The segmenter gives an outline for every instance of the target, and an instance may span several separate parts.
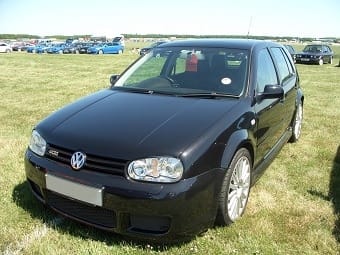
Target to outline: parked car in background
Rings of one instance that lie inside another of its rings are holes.
[[[64,54],[68,54],[70,53],[75,54],[79,54],[79,51],[83,44],[84,43],[81,43],[77,42],[77,43],[68,44],[64,47],[63,52]]]
[[[312,63],[322,65],[325,63],[329,63],[332,64],[333,62],[333,56],[334,54],[330,46],[322,44],[313,44],[305,46],[305,47],[302,52],[296,54],[296,62],[299,63]]]
[[[47,50],[46,49],[47,53],[52,54],[63,54],[63,51],[66,46],[66,44],[64,43],[54,43],[56,44],[52,44]]]
[[[109,42],[107,43],[101,43],[94,46],[88,48],[87,51],[88,54],[122,54],[124,50],[124,46],[122,44],[113,42]]]
[[[8,53],[12,52],[12,49],[9,44],[2,42],[0,42],[0,52],[3,53]]]
[[[36,45],[32,44],[32,45],[27,47],[26,50],[27,53],[33,53],[34,49],[35,49]]]
[[[41,44],[39,44],[32,46],[27,47],[26,51],[29,53],[47,53],[48,48],[51,47],[51,44],[39,43]]]
[[[85,54],[87,53],[87,49],[90,47],[97,45],[99,43],[89,42],[86,42],[82,43],[82,44],[78,46],[79,54]]]
[[[291,56],[294,62],[295,64],[296,62],[296,51],[293,46],[286,44],[283,46],[287,49]]]
[[[144,55],[145,54],[155,47],[157,47],[157,46],[162,44],[166,42],[167,41],[157,41],[159,42],[155,42],[148,46],[141,49],[140,51],[140,55]]]
[[[33,44],[24,42],[17,42],[19,43],[15,43],[12,47],[12,50],[15,51],[27,51],[25,50],[29,47],[35,46]]]
[[[123,35],[119,35],[115,36],[112,40],[112,42],[119,43],[124,47],[125,47],[125,40]]]
[[[302,125],[304,96],[299,84],[298,73],[289,53],[281,44],[257,40],[207,40],[199,39],[172,42],[160,45],[134,63],[121,75],[112,75],[110,81],[112,86],[81,99],[52,114],[34,127],[25,157],[25,168],[28,184],[36,198],[62,215],[99,228],[142,239],[177,241],[184,237],[191,237],[216,224],[228,225],[239,219],[245,211],[251,187],[262,174],[288,140],[294,142],[299,139]]]

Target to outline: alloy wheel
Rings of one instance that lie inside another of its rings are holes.
[[[228,206],[228,214],[231,220],[234,221],[242,215],[245,209],[247,202],[249,194],[250,184],[250,171],[251,167],[248,157],[243,156],[238,159],[236,164],[231,177],[229,186],[227,206]]]

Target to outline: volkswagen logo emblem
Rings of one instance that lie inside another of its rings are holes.
[[[76,152],[72,155],[71,160],[71,162],[70,162],[73,169],[78,170],[83,167],[83,166],[85,163],[86,159],[86,155],[84,153],[80,152]]]

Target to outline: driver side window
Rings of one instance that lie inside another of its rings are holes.
[[[257,80],[256,92],[259,93],[263,92],[266,85],[273,85],[278,84],[277,76],[273,62],[271,57],[267,49],[263,49],[259,52],[257,62],[258,63],[257,67],[256,82]]]

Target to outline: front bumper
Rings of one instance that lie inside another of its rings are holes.
[[[90,54],[98,54],[99,52],[99,50],[87,50],[87,52],[85,53]]]
[[[319,63],[320,57],[313,58],[309,57],[297,57],[296,59],[296,63],[308,63],[315,64]]]
[[[141,239],[156,240],[176,240],[186,237],[193,236],[205,230],[213,225],[217,211],[218,197],[223,176],[223,171],[219,169],[210,170],[201,175],[170,184],[162,183],[149,183],[132,181],[124,176],[120,176],[83,170],[75,172],[72,168],[36,155],[28,149],[25,156],[25,168],[27,179],[33,193],[39,200],[64,216],[98,228]],[[46,188],[46,174],[65,180],[102,190],[102,205],[100,206],[80,201],[74,198],[51,191]]]

